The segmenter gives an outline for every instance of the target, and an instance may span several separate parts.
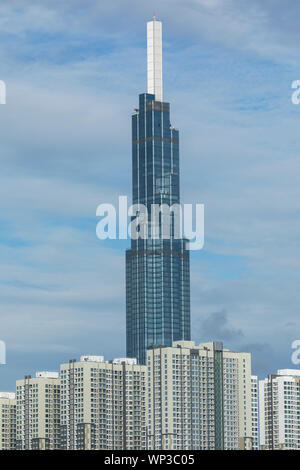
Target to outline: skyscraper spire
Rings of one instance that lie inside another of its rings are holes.
[[[154,94],[156,101],[163,101],[162,71],[162,23],[156,19],[156,13],[154,12],[153,16],[153,20],[147,23],[147,70],[148,92],[150,94]]]

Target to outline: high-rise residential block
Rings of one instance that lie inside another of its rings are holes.
[[[277,371],[277,374],[270,375],[263,380],[259,381],[259,402],[260,424],[260,439],[261,449],[266,450],[285,450],[300,449],[300,370],[283,369]]]
[[[44,371],[36,373],[36,377],[27,376],[22,380],[16,381],[16,413],[17,417],[16,442],[16,448],[19,450],[51,450],[60,449],[60,379],[57,372],[52,372]]]
[[[146,208],[148,225],[142,236],[131,238],[131,247],[126,253],[126,332],[127,356],[137,358],[138,363],[145,364],[147,348],[151,346],[171,346],[174,340],[190,340],[190,266],[187,240],[183,239],[177,229],[179,225],[175,207],[180,207],[179,131],[171,125],[169,103],[163,101],[162,80],[162,24],[155,18],[147,24],[148,56],[148,93],[139,95],[139,107],[132,116],[132,202],[142,212],[141,205]],[[167,207],[171,218],[164,219],[163,212]],[[154,206],[161,209],[161,215],[156,218]],[[168,225],[165,221],[169,219],[169,233],[165,229]]]
[[[259,450],[259,411],[258,388],[258,377],[253,375],[251,377],[251,398],[252,420],[252,450]]]
[[[122,358],[104,362],[104,356],[82,356],[79,362],[72,360],[68,363],[61,365],[61,413],[62,449],[71,450],[75,449],[82,450],[102,449],[121,450],[138,450],[146,448],[147,389],[146,385],[147,377],[146,367],[137,364],[135,359]]]
[[[16,447],[16,406],[15,393],[5,392],[0,392],[0,450],[14,450]]]
[[[173,347],[156,347],[147,351],[149,408],[148,421],[148,445],[150,449],[158,449],[169,450],[173,449],[190,450],[204,449],[211,450],[244,449],[251,449],[253,440],[252,431],[251,380],[251,357],[249,353],[243,353],[233,352],[223,348],[222,343],[204,343],[197,346],[191,341],[179,341],[173,343]]]

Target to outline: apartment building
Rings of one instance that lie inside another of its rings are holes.
[[[148,413],[148,427],[147,436],[149,449],[159,449],[168,450],[177,449],[186,450],[208,449],[212,450],[251,449],[253,441],[252,432],[251,375],[251,357],[249,353],[232,352],[223,348],[222,342],[204,343],[198,346],[192,341],[178,341],[173,343],[173,347],[155,347],[147,351],[149,408]]]
[[[251,377],[251,398],[252,420],[252,450],[259,450],[259,411],[258,388],[258,377],[253,375]]]
[[[278,374],[270,375],[263,380],[259,381],[259,401],[260,423],[260,439],[261,449],[266,450],[292,450],[300,449],[300,370],[284,369],[276,371]]]
[[[16,406],[15,393],[5,392],[0,392],[0,450],[14,450],[16,446]]]
[[[19,450],[52,450],[60,448],[60,380],[57,372],[41,371],[43,372],[37,372],[35,377],[27,376],[23,379],[16,382],[16,448]]]
[[[137,365],[136,359],[121,358],[110,361],[104,361],[104,356],[82,356],[79,361],[71,360],[66,364],[62,364],[60,369],[61,379],[61,447],[66,450],[73,449],[84,450],[101,449],[138,450],[146,448],[147,387],[147,367],[142,365]]]

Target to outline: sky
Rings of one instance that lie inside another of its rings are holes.
[[[12,0],[0,3],[0,77],[7,85],[7,104],[0,106],[0,339],[7,343],[7,365],[0,365],[0,391],[15,390],[15,380],[39,370],[59,370],[59,364],[84,354],[103,355],[108,359],[125,356],[125,251],[130,241],[99,241],[96,236],[96,207],[102,203],[116,203],[119,195],[131,195],[131,115],[138,102],[138,95],[146,91],[146,22],[151,20],[154,11],[163,23],[164,99],[171,103],[171,123],[180,130],[181,194],[183,203],[205,204],[205,243],[203,251],[191,252],[191,297],[192,339],[196,342],[223,341],[225,348],[252,353],[252,372],[262,377],[281,368],[295,368],[291,361],[291,342],[299,339],[300,271],[299,106],[292,104],[292,81],[300,79],[299,26],[300,4],[291,0],[187,0],[183,1],[107,0]]]

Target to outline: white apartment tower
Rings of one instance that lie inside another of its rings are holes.
[[[206,343],[197,346],[191,341],[178,341],[173,343],[173,347],[156,347],[147,351],[149,409],[148,420],[148,449],[171,450],[191,450],[204,449],[211,450],[252,449],[251,367],[251,357],[249,353],[236,353],[223,348],[222,342]]]
[[[14,393],[6,392],[0,392],[0,450],[14,450],[16,447],[16,402]]]
[[[261,449],[266,450],[289,450],[300,449],[300,370],[283,369],[285,370],[278,370],[276,375],[270,375],[263,380],[259,381],[259,401],[260,423],[260,439]]]
[[[17,418],[16,435],[16,446],[17,450],[53,450],[60,449],[60,380],[57,372],[52,372],[44,371],[36,373],[36,377],[27,376],[22,380],[16,381],[16,414]]]
[[[252,450],[259,450],[259,413],[258,390],[258,377],[253,375],[251,377],[251,397],[252,419]]]
[[[69,450],[117,449],[122,450],[138,450],[146,448],[147,386],[146,388],[147,374],[146,366],[138,365],[135,359],[122,358],[104,362],[104,356],[82,356],[79,362],[72,360],[67,364],[61,364],[61,443],[62,449]]]

